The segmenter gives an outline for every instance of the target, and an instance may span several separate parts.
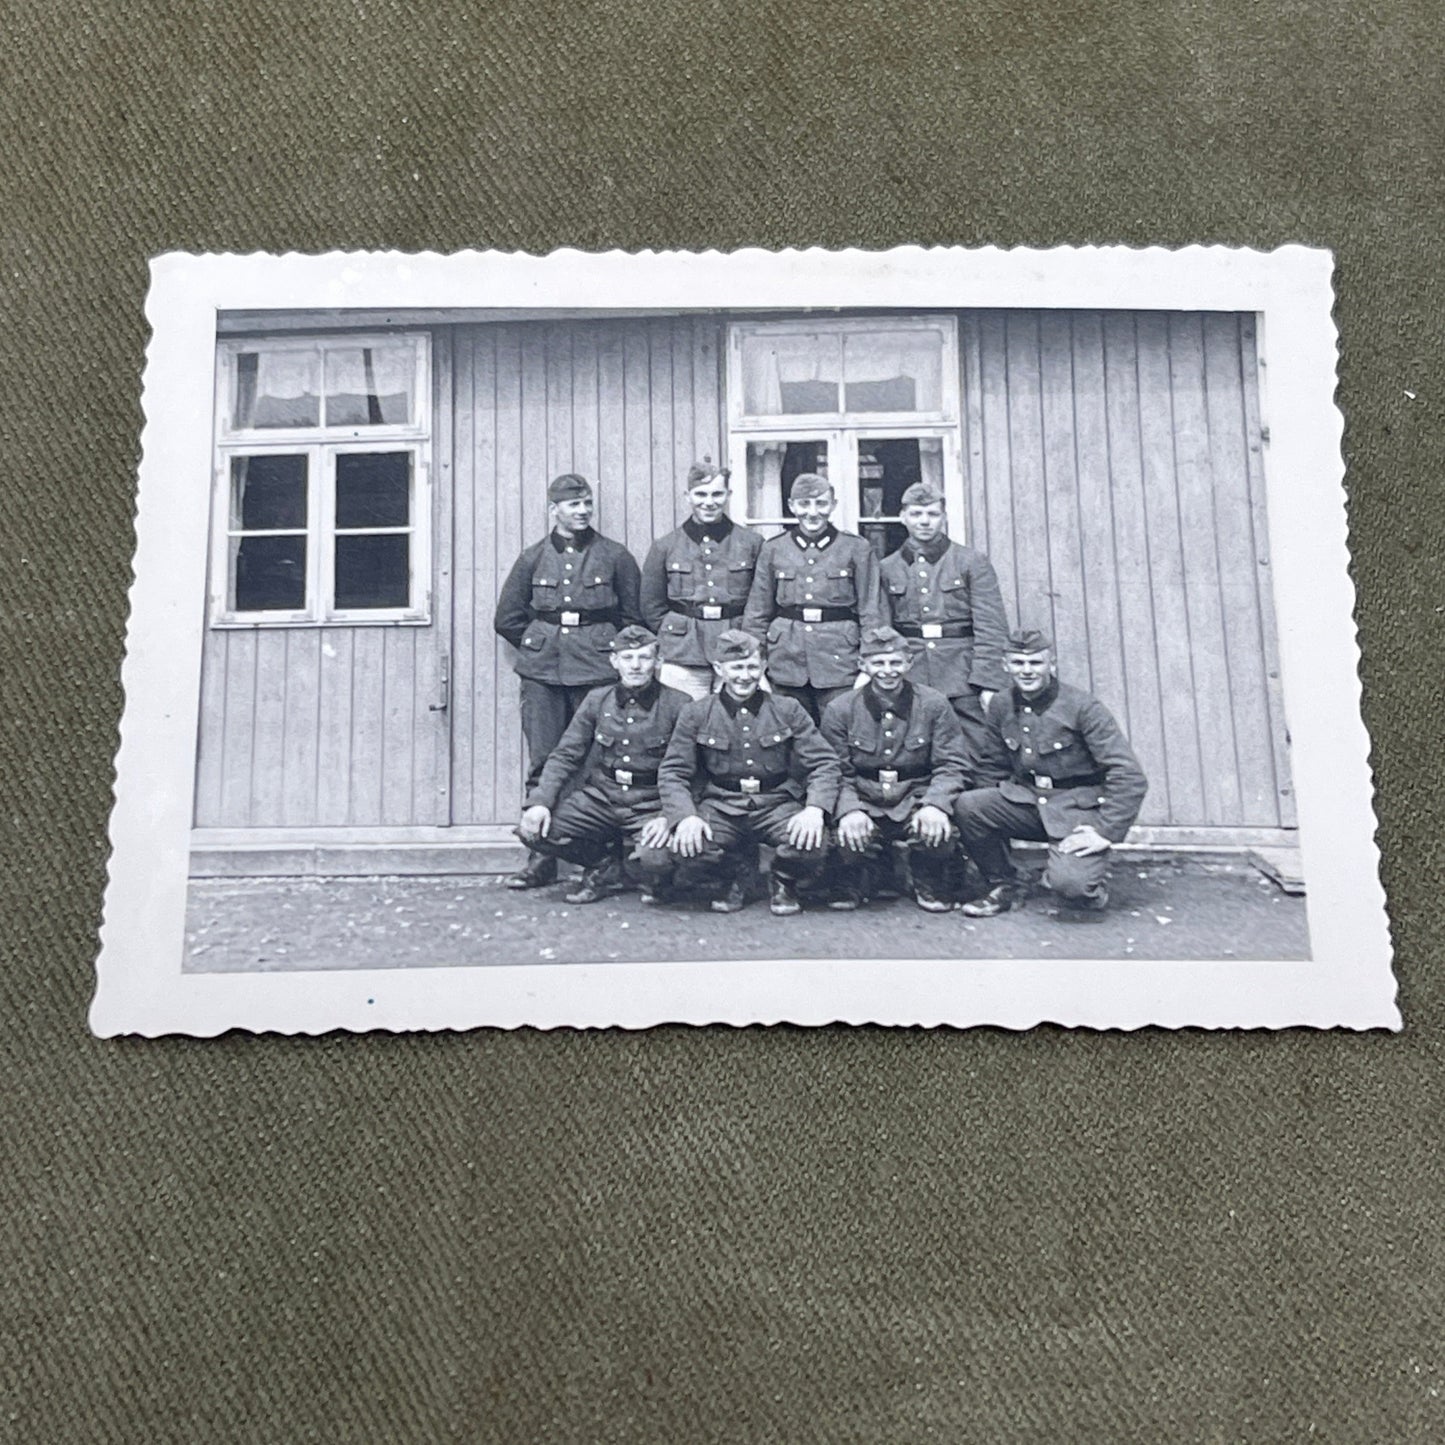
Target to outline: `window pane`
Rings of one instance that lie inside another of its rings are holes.
[[[930,331],[882,331],[844,336],[844,367],[846,410],[863,413],[923,411],[931,413],[941,411],[943,340],[941,333]]]
[[[406,425],[412,422],[412,394],[415,370],[415,352],[410,344],[329,349],[326,356],[326,421],[328,426]]]
[[[320,356],[318,351],[288,351],[241,352],[236,359],[236,395],[234,399],[233,414],[237,429],[268,429],[318,426],[320,420],[319,387]]]
[[[388,452],[384,453],[339,453],[336,457],[336,527],[340,529],[401,526],[409,525],[412,452]]]
[[[841,359],[839,337],[835,332],[748,336],[744,339],[742,349],[745,412],[750,415],[833,414],[840,410],[839,386]]]
[[[750,520],[780,522],[791,519],[786,500],[794,478],[806,471],[828,477],[828,447],[825,440],[802,441],[768,440],[749,442],[747,448],[746,515]]]
[[[941,492],[943,488],[943,445],[941,437],[923,438],[859,439],[859,530],[880,557],[888,555],[902,545],[907,536],[906,529],[898,522],[871,519],[896,519],[900,513],[902,496],[909,486],[921,481],[929,483]]]
[[[231,528],[235,530],[277,530],[307,527],[307,456],[303,454],[235,456],[231,462]]]
[[[337,609],[400,608],[410,605],[409,557],[410,533],[377,535],[339,536],[335,539],[335,605]]]
[[[302,536],[248,536],[232,540],[232,610],[239,612],[304,609],[306,589],[306,538]]]

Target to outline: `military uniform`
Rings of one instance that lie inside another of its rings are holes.
[[[518,650],[514,668],[521,682],[522,727],[528,753],[527,788],[536,788],[546,760],[588,692],[614,678],[609,659],[609,647],[618,629],[639,622],[639,566],[624,546],[590,529],[567,538],[556,531],[524,551],[505,581],[495,610],[494,629]]]
[[[714,675],[712,670],[717,638],[743,615],[764,539],[758,533],[725,517],[705,528],[690,517],[679,528],[651,545],[641,576],[641,609],[645,625],[658,634],[661,658],[671,678],[692,697],[703,697],[712,690]]]
[[[853,687],[856,680],[860,631],[884,621],[877,560],[869,543],[854,534],[840,532],[830,524],[812,540],[796,527],[763,543],[742,626],[767,642],[768,673],[775,690],[800,701],[816,721],[830,700]]]
[[[1144,772],[1118,725],[1106,707],[1090,694],[1052,679],[1042,692],[1027,700],[1012,685],[996,693],[987,711],[987,751],[980,765],[979,783],[990,784],[962,793],[954,812],[966,849],[991,887],[1012,882],[1017,875],[1009,856],[1009,838],[1050,842],[1045,881],[1063,899],[1100,904],[1106,900],[1107,851],[1087,856],[1063,855],[1056,845],[1080,825],[1089,825],[1110,842],[1122,842],[1137,816],[1148,787]]]
[[[658,771],[680,713],[688,701],[685,695],[654,680],[634,692],[618,682],[589,692],[547,760],[537,785],[528,793],[525,807],[546,806],[553,814],[547,837],[527,840],[533,851],[593,869],[608,859],[619,838],[633,845],[632,857],[642,871],[648,888],[654,890],[671,874],[674,858],[667,848],[642,848],[635,840],[645,824],[661,812]],[[582,786],[558,803],[566,784],[581,772],[586,776]]]
[[[918,651],[910,677],[948,696],[959,718],[971,760],[981,757],[985,749],[985,720],[979,691],[998,691],[1007,681],[1000,662],[1008,626],[997,575],[985,553],[941,536],[923,545],[910,539],[880,564],[884,599],[894,627],[907,638],[917,640]]]
[[[841,759],[841,783],[835,812],[839,822],[851,812],[862,811],[875,827],[865,852],[838,847],[830,864],[846,900],[855,901],[863,891],[866,865],[894,843],[907,843],[919,899],[937,899],[945,892],[947,866],[956,849],[953,837],[937,847],[927,844],[909,829],[918,809],[930,805],[949,815],[967,780],[967,762],[961,726],[946,696],[928,686],[916,686],[905,678],[894,694],[885,693],[871,683],[834,699],[825,710],[821,732]]]
[[[724,691],[688,703],[682,711],[658,775],[663,811],[672,825],[697,814],[712,828],[713,837],[699,857],[679,864],[678,882],[730,885],[752,842],[774,847],[773,878],[792,885],[818,875],[826,858],[826,845],[804,852],[788,843],[787,823],[807,805],[828,812],[835,804],[840,778],[840,763],[799,701],[760,689],[741,702]]]

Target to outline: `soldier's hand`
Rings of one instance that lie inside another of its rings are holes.
[[[1107,850],[1113,845],[1090,825],[1084,824],[1078,826],[1058,844],[1059,853],[1069,856],[1091,856]]]
[[[795,848],[801,851],[809,851],[819,848],[822,844],[824,832],[824,814],[820,808],[810,806],[804,808],[790,819],[787,825],[788,842]]]
[[[534,805],[523,812],[520,822],[519,829],[524,838],[528,840],[546,837],[550,829],[551,813],[550,809],[543,805]]]
[[[838,836],[840,844],[845,848],[854,851],[864,851],[874,830],[873,822],[863,811],[856,809],[846,814],[838,823]]]
[[[918,809],[911,821],[911,830],[927,845],[937,847],[946,842],[950,831],[950,822],[947,814],[934,805],[924,805]]]
[[[639,847],[654,849],[663,847],[667,844],[671,826],[663,815],[659,814],[648,819],[640,831],[638,839]]]
[[[711,841],[713,836],[712,830],[705,820],[697,815],[690,815],[678,824],[672,834],[671,848],[685,858],[696,857],[702,852],[706,841]]]

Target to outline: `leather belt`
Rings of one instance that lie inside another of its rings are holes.
[[[838,607],[780,606],[777,610],[777,615],[784,618],[811,623],[824,622],[857,622],[859,618],[856,608]]]
[[[969,624],[944,622],[940,623],[910,623],[894,622],[893,627],[903,636],[913,638],[948,638],[952,639],[974,637],[974,627]]]
[[[854,770],[859,777],[886,785],[930,776],[932,771],[931,765],[914,764],[892,769],[855,766]]]
[[[745,604],[736,602],[722,603],[707,603],[669,600],[667,610],[696,619],[707,620],[715,620],[740,617],[745,612]]]
[[[709,774],[707,779],[710,784],[728,792],[751,795],[775,790],[787,782],[790,776],[788,771],[771,775],[746,776],[737,778],[724,778]]]
[[[1097,773],[1059,779],[1054,779],[1042,774],[1032,773],[1026,775],[1023,780],[1026,784],[1044,791],[1060,791],[1075,788],[1095,788],[1105,785],[1105,775]]]
[[[604,781],[623,787],[655,787],[658,782],[658,770],[642,770],[619,768],[599,768],[599,775]]]
[[[533,609],[533,619],[568,627],[573,627],[608,622],[618,622],[620,614],[618,607],[570,610],[551,610]]]

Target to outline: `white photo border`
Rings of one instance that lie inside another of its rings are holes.
[[[1157,248],[806,250],[686,253],[418,254],[163,255],[152,262],[135,562],[123,675],[125,701],[110,836],[112,849],[90,1026],[97,1035],[217,1034],[230,1029],[314,1034],[328,1031],[777,1023],[1129,1028],[1148,1026],[1401,1028],[1378,858],[1348,554],[1330,252],[1292,245],[1269,252],[1196,246],[1173,251]],[[238,974],[182,973],[207,567],[209,478],[218,312],[298,309],[598,308],[615,308],[1002,307],[1257,312],[1268,370],[1270,458],[1266,476],[1281,664],[1291,737],[1312,956],[1309,960],[807,960],[526,965]]]

